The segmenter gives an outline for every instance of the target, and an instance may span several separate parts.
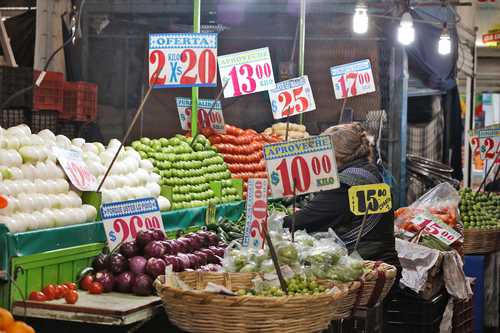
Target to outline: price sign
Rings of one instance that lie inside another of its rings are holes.
[[[375,92],[375,86],[371,66],[370,60],[367,59],[347,64],[331,67],[330,70],[336,99],[342,99],[369,93]]]
[[[112,250],[121,243],[126,241],[135,240],[138,232],[141,230],[152,229],[158,229],[164,231],[162,220],[158,204],[156,198],[145,198],[143,199],[138,199],[122,202],[109,203],[101,205],[101,215],[109,247]]]
[[[289,116],[294,116],[300,113],[316,110],[315,102],[307,75],[300,77],[277,83],[275,89],[269,90],[269,96],[271,103],[273,115],[274,119],[280,119]]]
[[[390,211],[392,207],[392,201],[390,188],[387,184],[381,183],[379,184],[371,184],[367,185],[351,186],[348,191],[350,209],[353,214],[359,216],[364,215],[368,208],[368,214],[378,214]]]
[[[265,48],[258,49],[221,56],[218,57],[219,71],[223,85],[229,81],[224,90],[224,97],[226,98],[250,94],[276,88],[269,49]]]
[[[449,245],[462,238],[462,236],[456,231],[451,228],[445,223],[435,216],[429,213],[421,213],[414,217],[411,222],[417,226],[424,229],[424,233],[425,232],[429,234],[448,245]]]
[[[265,240],[265,234],[267,231],[267,194],[268,184],[267,179],[255,178],[257,179],[252,178],[248,180],[246,208],[246,224],[243,241],[243,247],[248,248],[246,249],[257,251],[264,248]]]
[[[196,87],[215,87],[217,84],[216,62],[217,58],[217,34],[211,33],[158,33],[149,35],[149,83],[154,85],[155,88]]]
[[[89,171],[87,166],[84,161],[80,152],[73,150],[63,149],[58,147],[54,147],[53,151],[57,158],[66,175],[69,179],[72,185],[76,187],[79,191],[95,191],[98,185],[96,177]]]
[[[474,131],[469,131],[470,142],[472,149],[475,154],[479,153],[481,160],[493,160],[497,163],[500,163],[500,128],[494,128],[489,128],[481,129]]]
[[[296,195],[334,189],[340,186],[335,158],[334,157],[334,150],[331,136],[327,135],[321,135],[298,140],[264,145],[264,155],[268,177],[270,181],[272,194],[273,198],[292,196],[294,193],[294,186]]]
[[[225,124],[220,101],[216,102],[214,107],[210,113],[209,112],[215,100],[200,99],[198,102],[198,128],[211,128],[218,133],[225,133]],[[191,130],[192,103],[190,98],[177,97],[176,102],[182,129],[187,131]]]

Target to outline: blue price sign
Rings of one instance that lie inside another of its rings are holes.
[[[156,88],[197,87],[216,87],[217,83],[217,34],[211,33],[158,33],[149,35],[149,82]]]

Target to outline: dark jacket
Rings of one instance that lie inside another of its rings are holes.
[[[348,190],[350,186],[342,183],[339,189],[320,192],[315,195],[313,199],[308,202],[306,206],[295,214],[295,229],[304,229],[308,232],[317,232],[326,231],[331,227],[339,236],[352,229],[354,223],[361,223],[360,217],[353,215],[350,211],[348,199]],[[394,227],[394,217],[393,210],[382,215],[381,219],[371,231],[361,238],[357,249],[362,258],[366,260],[379,260],[395,266],[400,270],[400,265],[395,248]],[[338,171],[340,172],[345,168],[352,167],[362,168],[377,176],[381,184],[383,181],[377,167],[366,160],[360,160],[350,163]],[[289,216],[285,218],[285,227],[290,228],[293,219]],[[355,244],[354,243],[347,246],[351,252]]]

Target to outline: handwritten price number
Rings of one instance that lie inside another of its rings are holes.
[[[220,113],[212,111],[209,115],[209,110],[202,109],[198,109],[198,127],[201,128],[211,128],[213,123],[214,124],[218,124],[222,123],[222,118],[220,114]],[[185,109],[185,114],[188,120],[187,121],[187,129],[188,131],[191,127],[191,121],[192,109],[193,108],[189,107]]]
[[[436,236],[440,236],[451,242],[455,241],[456,240],[455,236],[449,233],[445,230],[437,223],[433,221],[428,219],[424,219],[424,220],[420,225],[426,232],[432,235]]]
[[[267,231],[267,196],[265,192],[267,189],[263,188],[263,185],[261,181],[256,181],[255,186],[255,200],[253,204],[252,210],[252,214],[253,220],[250,226],[250,236],[254,239],[258,239],[262,240],[261,245],[262,249],[264,245],[265,234]]]
[[[77,188],[86,188],[92,184],[95,180],[95,177],[91,174],[87,168],[72,160],[66,161],[66,170],[70,173],[70,177],[74,183]]]
[[[254,67],[249,64],[244,64],[240,66],[233,66],[229,73],[230,78],[234,91],[234,96],[241,96],[243,90],[243,93],[248,94],[255,92],[257,89],[257,85],[256,78],[260,80],[266,78],[271,78],[272,74],[271,64],[265,63],[264,65],[258,64]],[[240,82],[238,72],[244,79],[244,81]]]
[[[358,82],[361,85],[370,83],[371,77],[368,72],[362,73],[354,72],[353,72],[340,76],[342,77],[337,81],[340,85],[341,91],[341,98],[347,98],[345,97],[355,96],[358,94],[357,87]]]
[[[278,99],[279,103],[283,103],[282,113],[282,117],[292,116],[294,112],[299,113],[308,109],[309,105],[309,102],[307,98],[304,94],[304,87],[298,87],[293,89],[291,94],[289,91],[283,91],[278,95]],[[290,103],[295,102],[293,106]]]
[[[473,146],[474,154],[480,153],[481,159],[495,159],[495,157],[500,155],[500,140],[499,140],[495,152],[495,140],[489,137],[484,139],[482,143],[479,137],[476,136],[470,139]],[[497,160],[498,162],[498,157]]]
[[[358,209],[362,212],[366,212],[367,207],[369,211],[377,211],[379,208],[379,202],[377,198],[385,197],[387,193],[386,189],[380,189],[378,190],[372,189],[365,191],[359,191],[356,193],[358,200]]]
[[[113,229],[117,234],[121,234],[121,239],[119,242],[125,241],[129,239],[129,237],[132,239],[136,239],[138,231],[145,228],[148,229],[161,229],[159,220],[157,216],[147,217],[143,220],[141,216],[136,215],[127,220],[120,218],[116,219],[113,223]],[[112,235],[109,236],[113,237]]]
[[[310,170],[311,169],[314,175],[318,176],[323,172],[327,174],[332,171],[332,163],[329,156],[325,154],[320,158],[316,156],[312,158],[311,163],[311,168],[310,168],[306,159],[301,156],[294,157],[291,163],[290,171],[288,165],[288,159],[283,159],[275,169],[280,173],[283,186],[282,196],[289,196],[293,195],[293,183],[294,181],[297,192],[307,192],[311,185],[311,174]],[[291,170],[291,178],[290,176],[290,172]]]
[[[168,82],[174,83],[178,82],[178,75],[180,75],[179,83],[183,85],[192,85],[197,83],[198,81],[204,84],[214,83],[213,82],[216,76],[216,57],[213,51],[208,49],[203,50],[198,59],[196,52],[192,49],[186,49],[181,53],[180,60],[181,63],[187,66],[186,70],[183,70],[176,61],[170,62],[171,74]],[[166,61],[164,52],[160,50],[155,50],[150,54],[149,61],[151,65],[156,65],[156,69],[151,76],[150,80],[150,84],[157,85],[164,85],[167,81],[167,75],[160,76],[165,66]],[[197,71],[195,70],[196,65],[198,65]]]
[[[388,212],[392,207],[392,201],[390,187],[386,184],[380,183],[378,184],[374,184],[351,186],[348,191],[350,209],[353,214],[360,216],[366,213],[371,214],[378,214]]]

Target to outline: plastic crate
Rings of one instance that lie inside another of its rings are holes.
[[[384,309],[384,320],[388,322],[401,323],[419,323],[423,325],[427,324],[431,324],[437,319],[441,319],[442,315],[447,304],[448,296],[443,292],[440,293],[432,299],[428,301],[413,297],[400,294],[385,304]]]
[[[29,114],[31,133],[37,133],[44,129],[48,129],[55,133],[56,133],[57,129],[57,121],[59,112],[55,111],[47,110],[43,110],[39,111],[33,111]]]
[[[63,98],[64,78],[64,74],[59,72],[50,72],[46,72],[41,83],[38,87],[35,85],[33,95],[33,110],[52,110],[60,112],[63,112]],[[34,71],[34,84],[37,81],[41,73],[40,71]]]
[[[23,109],[6,109],[4,110],[0,110],[0,126],[3,128],[7,128],[15,126],[22,124],[26,122],[25,114],[25,110]]]
[[[31,68],[21,67],[0,66],[0,104],[2,104],[11,96],[21,90],[33,86],[33,71]],[[28,89],[27,91],[11,100],[4,108],[7,109],[20,108],[31,109],[33,102],[33,89]]]
[[[65,120],[88,121],[92,121],[96,119],[97,111],[97,85],[95,84],[84,82],[64,82],[64,103],[63,112],[60,116],[60,118]]]

